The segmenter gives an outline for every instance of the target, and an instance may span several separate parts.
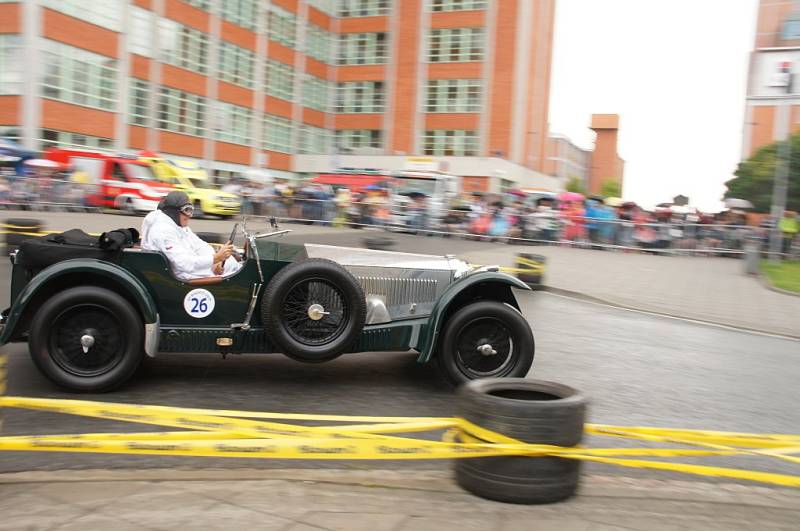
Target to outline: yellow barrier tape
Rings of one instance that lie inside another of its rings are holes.
[[[568,448],[524,443],[457,418],[409,417],[350,417],[346,416],[269,413],[104,403],[91,401],[0,397],[0,406],[59,412],[115,420],[182,428],[190,431],[80,434],[0,437],[0,450],[87,452],[130,454],[176,455],[199,457],[248,457],[288,459],[444,459],[509,455],[537,457],[554,456],[634,467],[757,481],[800,488],[800,476],[668,462],[650,461],[628,458],[643,456],[663,458],[672,457],[728,456],[748,454],[800,462],[793,454],[800,453],[800,435],[779,435],[659,428],[631,427],[590,424],[586,426],[586,433],[661,442],[671,442],[706,447],[702,449],[665,448]],[[251,420],[242,417],[289,420],[352,422],[372,422],[335,426],[308,426]],[[442,440],[426,440],[386,435],[447,429]]]
[[[520,274],[544,274],[544,264],[540,262],[535,261],[521,257],[516,257],[516,265],[520,265],[525,267],[502,267],[498,266],[498,270],[502,272]],[[478,264],[470,263],[469,266],[477,268],[486,266]]]

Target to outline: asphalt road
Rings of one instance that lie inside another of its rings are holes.
[[[616,309],[545,293],[517,292],[522,309],[532,326],[538,346],[531,377],[556,381],[577,387],[591,398],[589,421],[601,423],[774,433],[798,432],[800,427],[800,386],[800,343],[786,340]],[[87,399],[194,407],[289,412],[400,416],[450,416],[457,411],[456,397],[439,379],[433,367],[417,365],[414,354],[372,353],[347,355],[326,364],[306,365],[278,355],[234,355],[223,361],[218,355],[166,355],[155,360],[123,389],[112,394],[79,396]],[[342,466],[342,461],[291,462],[229,459],[16,452],[0,454],[0,472],[46,469],[112,468]],[[30,411],[6,410],[3,434],[29,434],[141,430],[142,426]],[[23,344],[4,346],[9,355],[9,395],[76,398],[55,388],[36,371]],[[431,252],[462,252],[466,247],[489,243],[398,235],[397,250]],[[313,227],[302,227],[292,238],[355,246],[364,235],[353,232],[317,233]],[[742,467],[752,463],[763,470],[787,473],[787,464],[763,460],[756,463],[740,458],[719,458],[702,463]],[[82,215],[81,224],[88,230],[126,225],[121,217],[103,221],[96,215]],[[412,461],[381,464],[405,469],[449,467],[447,462]],[[9,264],[0,262],[0,300],[8,301]],[[639,476],[638,470],[590,465],[588,470]],[[228,224],[204,221],[199,229],[224,231]],[[592,445],[619,446],[617,440],[597,439]],[[374,465],[361,461],[346,466],[370,468]],[[659,474],[649,471],[640,473],[652,477]],[[69,228],[51,223],[52,228]]]

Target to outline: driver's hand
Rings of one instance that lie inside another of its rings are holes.
[[[217,262],[213,264],[212,268],[212,272],[216,275],[222,275],[224,268],[223,262]]]
[[[228,243],[221,247],[214,255],[213,262],[223,262],[229,257],[233,254],[233,248],[232,244]]]

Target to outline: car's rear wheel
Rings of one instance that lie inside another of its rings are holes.
[[[456,386],[475,379],[505,377],[525,377],[532,365],[535,348],[534,338],[527,322],[517,310],[505,304],[494,301],[478,301],[463,307],[454,313],[445,324],[436,358],[437,365],[447,381]]]
[[[56,384],[72,391],[83,392],[99,392],[112,390],[127,381],[134,372],[141,361],[143,353],[143,327],[141,319],[135,309],[120,295],[107,289],[87,286],[79,286],[62,291],[46,301],[34,316],[30,331],[29,350],[34,362],[42,373]]]
[[[332,359],[348,350],[357,340],[366,320],[366,304],[364,292],[357,280],[345,269],[333,261],[322,259],[309,259],[286,266],[280,270],[270,282],[263,298],[262,317],[273,341],[281,352],[295,359],[308,362],[320,362]]]

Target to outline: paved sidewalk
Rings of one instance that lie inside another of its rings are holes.
[[[800,338],[800,297],[779,293],[766,288],[758,279],[744,274],[742,259],[681,256],[664,256],[579,249],[554,246],[520,246],[510,245],[505,248],[493,246],[484,250],[477,247],[464,254],[472,263],[512,265],[517,252],[539,254],[548,257],[544,283],[549,287],[580,294],[621,306]]]
[[[227,531],[242,529],[295,531],[344,530],[385,531],[508,530],[607,531],[625,529],[648,531],[690,529],[715,530],[793,530],[800,519],[800,491],[756,486],[678,481],[639,480],[593,476],[584,479],[579,496],[562,503],[540,506],[511,505],[483,500],[460,490],[448,473],[375,470],[280,470],[195,471],[165,470],[119,472],[101,471],[8,474],[0,477],[0,530],[46,530],[223,529]]]

